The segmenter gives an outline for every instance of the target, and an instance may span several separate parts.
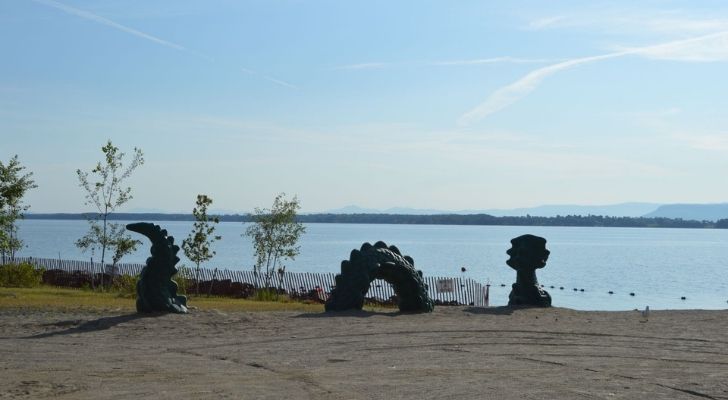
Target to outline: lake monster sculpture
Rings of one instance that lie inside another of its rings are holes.
[[[180,260],[177,254],[180,248],[174,244],[174,238],[167,235],[167,231],[155,224],[141,222],[126,225],[126,229],[139,233],[147,237],[152,243],[151,250],[151,257],[147,258],[146,265],[142,270],[137,285],[137,299],[136,304],[137,312],[149,313],[157,312],[187,313],[186,297],[177,294],[178,285],[172,278],[178,271],[175,265]]]
[[[512,286],[512,290],[509,296],[508,306],[517,306],[522,305],[526,306],[551,307],[551,298],[548,292],[542,289],[537,280],[535,271],[545,266],[551,251],[546,249],[546,239],[533,235],[527,234],[515,238],[511,240],[512,247],[506,252],[510,257],[506,262],[509,266],[517,271],[517,281]]]
[[[359,250],[353,249],[348,260],[341,261],[341,273],[335,277],[335,287],[325,305],[326,311],[362,310],[365,296],[373,279],[382,279],[391,283],[398,298],[398,304],[400,312],[431,312],[435,307],[427,292],[427,287],[422,278],[422,272],[414,269],[414,260],[410,257],[402,254],[398,248],[380,241],[372,245],[368,242],[363,244]]]

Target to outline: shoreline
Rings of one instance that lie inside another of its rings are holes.
[[[662,217],[617,217],[597,215],[517,216],[496,216],[482,213],[470,214],[393,214],[371,213],[345,214],[317,213],[297,215],[297,222],[316,224],[359,224],[471,226],[549,227],[619,228],[698,229],[728,229],[728,219],[714,220],[697,220]],[[194,222],[193,214],[179,213],[118,213],[109,214],[109,221],[188,222]],[[24,220],[84,220],[96,218],[97,213],[25,213]],[[251,214],[221,214],[216,216],[223,222],[247,223],[253,221]]]

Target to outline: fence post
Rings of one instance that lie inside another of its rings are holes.
[[[210,281],[210,285],[208,291],[207,297],[209,298],[212,292],[215,281],[215,277],[219,269],[215,268],[212,275],[212,279]]]

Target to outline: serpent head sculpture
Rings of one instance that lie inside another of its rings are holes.
[[[545,267],[550,251],[546,249],[546,239],[533,235],[527,234],[515,238],[511,240],[512,247],[506,252],[510,257],[505,263],[517,271],[517,281],[512,286],[512,290],[509,296],[509,306],[514,305],[521,305],[547,307],[551,306],[551,298],[549,294],[541,288],[537,280],[535,270]]]

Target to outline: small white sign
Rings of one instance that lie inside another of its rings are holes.
[[[454,290],[454,283],[452,279],[442,279],[437,281],[437,291],[440,293],[452,293]]]

